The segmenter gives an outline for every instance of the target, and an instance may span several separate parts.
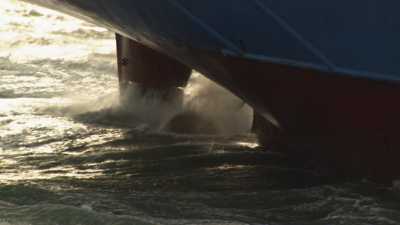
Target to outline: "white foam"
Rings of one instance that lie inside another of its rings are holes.
[[[249,132],[252,126],[253,118],[253,110],[239,98],[220,86],[198,73],[194,72],[191,77],[187,85],[183,90],[183,97],[174,101],[163,101],[161,96],[155,93],[147,93],[144,95],[137,91],[140,89],[135,85],[131,85],[127,92],[127,96],[124,96],[124,109],[129,111],[133,116],[141,121],[146,121],[153,127],[159,130],[163,130],[168,122],[173,118],[186,112],[196,113],[199,117],[192,117],[193,120],[201,118],[201,121],[192,121],[186,124],[188,126],[195,126],[197,122],[202,122],[207,121],[216,127],[217,134],[222,135],[232,135]]]

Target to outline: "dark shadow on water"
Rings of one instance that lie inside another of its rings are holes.
[[[36,180],[27,182],[26,192],[23,186],[0,187],[0,194],[8,195],[7,202],[18,203],[12,200],[18,193],[22,196],[21,202],[63,204],[80,207],[88,202],[93,202],[92,207],[98,212],[106,212],[115,215],[128,215],[136,213],[157,218],[197,220],[206,219],[229,221],[239,221],[252,224],[261,224],[267,221],[273,224],[310,224],[314,225],[337,224],[391,224],[389,223],[374,223],[381,220],[378,216],[389,218],[394,221],[400,221],[399,195],[386,187],[364,181],[354,180],[350,182],[339,178],[325,177],[300,167],[296,167],[287,156],[249,145],[255,141],[253,134],[229,137],[217,136],[189,136],[155,133],[144,133],[133,130],[126,132],[124,136],[98,145],[74,147],[68,148],[58,153],[24,157],[20,158],[20,165],[35,170],[47,171],[60,175],[50,179]],[[102,172],[92,177],[67,177],[64,170],[56,170],[64,167],[73,168],[77,174],[90,174],[93,170]],[[376,207],[381,211],[373,211]],[[33,188],[36,184],[39,190]]]
[[[131,131],[126,133],[123,138],[96,145],[84,146],[86,145],[72,146],[59,153],[32,156],[20,158],[20,165],[31,167],[38,170],[50,170],[52,174],[58,172],[53,168],[66,167],[72,167],[83,173],[93,170],[101,171],[102,175],[89,180],[99,186],[102,182],[105,186],[117,184],[119,189],[186,191],[254,191],[266,189],[280,189],[303,188],[329,183],[333,181],[314,172],[297,167],[293,167],[286,156],[278,153],[266,151],[257,147],[251,147],[247,146],[255,143],[255,136],[247,135],[229,137],[217,136],[186,136],[170,134],[143,133],[136,131]],[[83,178],[76,182],[85,182]]]

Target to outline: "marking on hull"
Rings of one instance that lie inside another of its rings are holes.
[[[336,71],[336,67],[334,63],[322,52],[312,45],[312,43],[308,41],[294,29],[291,25],[278,15],[266,5],[259,0],[254,0],[254,3],[265,13],[269,16],[271,17],[282,27],[289,33],[292,35],[301,43],[313,54],[328,66],[332,71]]]
[[[211,36],[217,39],[230,49],[232,49],[235,53],[239,55],[243,55],[242,49],[228,39],[227,39],[221,34],[209,25],[202,21],[201,19],[194,15],[186,8],[181,4],[174,0],[166,0],[169,2],[177,8],[187,16],[195,23],[199,25],[201,27]]]

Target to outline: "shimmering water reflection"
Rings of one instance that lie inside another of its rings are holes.
[[[143,100],[131,99],[134,107],[128,108],[118,105],[118,95],[113,34],[106,30],[61,14],[28,5],[19,1],[1,0],[0,15],[0,225],[25,225],[178,224],[198,224],[233,225],[248,224],[291,225],[389,225],[400,224],[400,212],[399,195],[395,187],[385,187],[363,180],[345,181],[333,181],[319,176],[316,172],[293,168],[284,155],[260,149],[253,134],[209,136],[191,136],[169,134],[148,125],[149,117],[165,116],[161,110],[146,108]],[[226,132],[248,126],[249,121],[239,120],[245,114],[251,112],[246,108],[237,114],[226,114],[226,109],[232,110],[244,104],[236,99],[227,102],[228,94],[198,75],[193,77],[190,88],[186,89],[187,103],[199,108],[218,109],[221,113],[216,117]],[[217,102],[204,102],[211,97]],[[198,102],[194,101],[198,96],[204,96]]]

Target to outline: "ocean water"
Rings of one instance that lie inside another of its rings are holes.
[[[198,224],[239,225],[243,224],[294,225],[387,225],[400,224],[400,185],[394,182],[393,186],[383,186],[361,179],[350,181],[332,180],[320,177],[315,172],[292,168],[284,156],[258,147],[256,137],[248,132],[251,122],[251,109],[222,89],[195,72],[185,93],[183,105],[175,106],[164,105],[151,97],[143,99],[131,94],[130,105],[120,105],[116,72],[114,35],[107,30],[58,13],[13,0],[0,0],[0,225],[57,225]],[[166,132],[163,128],[170,118],[188,108],[195,110],[210,119],[218,129],[218,135],[178,135]]]

